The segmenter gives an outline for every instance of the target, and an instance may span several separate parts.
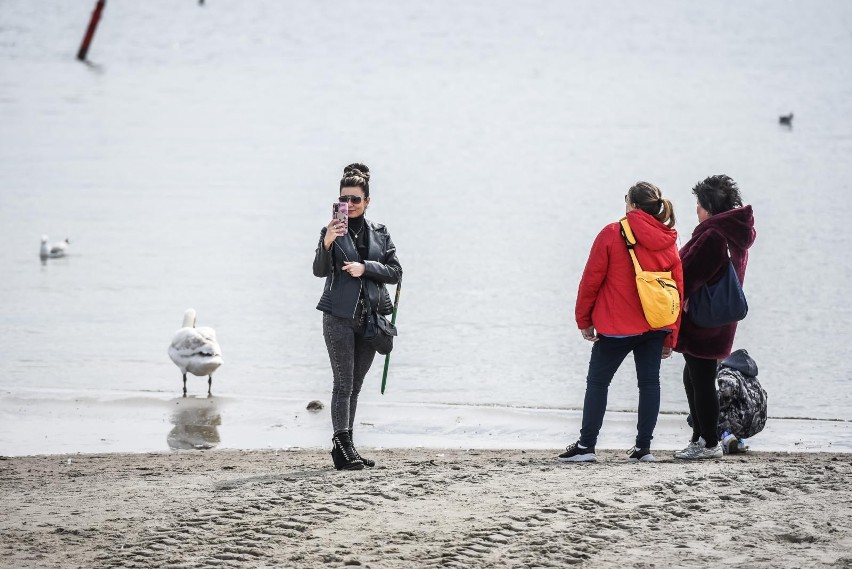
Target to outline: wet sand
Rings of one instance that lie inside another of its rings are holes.
[[[71,393],[59,394],[33,393],[0,397],[0,455],[13,456],[78,453],[133,453],[191,449],[276,450],[296,447],[320,449],[330,445],[330,423],[329,400],[320,397],[326,408],[316,413],[305,410],[310,398],[242,397],[233,394],[211,397],[166,398],[163,394],[126,394],[119,398],[102,398]],[[385,399],[377,401],[364,396],[359,400],[357,429],[360,443],[369,448],[402,448],[420,446],[429,448],[550,450],[575,441],[581,426],[582,410],[411,403]],[[852,421],[770,418],[764,431],[747,441],[752,450],[768,452],[852,452]],[[608,410],[597,446],[604,449],[629,449],[636,437],[636,411]],[[682,448],[692,433],[683,414],[661,413],[654,433],[653,448],[671,451]]]
[[[450,566],[562,567],[573,564],[597,567],[702,567],[726,565],[736,567],[852,567],[852,455],[833,453],[755,453],[696,463],[674,462],[669,452],[660,452],[661,463],[629,465],[621,452],[600,451],[598,464],[564,465],[554,462],[555,451],[414,449],[363,452],[379,461],[378,468],[356,472],[334,472],[326,452],[314,450],[252,451],[224,450],[137,454],[82,454],[3,458],[0,462],[0,567],[306,567],[331,566],[392,567]]]

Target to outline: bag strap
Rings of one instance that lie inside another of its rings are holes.
[[[638,275],[642,272],[642,269],[635,253],[634,248],[637,242],[626,217],[625,217],[620,220],[621,229],[621,233],[626,245],[634,266],[635,274]]]

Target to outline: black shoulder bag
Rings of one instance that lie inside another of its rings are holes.
[[[364,334],[365,342],[381,355],[387,355],[393,350],[393,338],[398,335],[396,326],[374,310],[370,301],[369,291],[365,291],[364,297],[365,305],[365,330]]]
[[[692,321],[697,327],[710,328],[718,327],[742,320],[746,317],[748,310],[748,305],[740,282],[733,265],[729,249],[726,245],[728,257],[727,269],[722,278],[712,285],[705,284],[689,298],[688,313]]]

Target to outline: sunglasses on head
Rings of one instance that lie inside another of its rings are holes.
[[[355,205],[362,203],[362,197],[358,196],[348,195],[343,195],[339,197],[339,202],[350,202]]]

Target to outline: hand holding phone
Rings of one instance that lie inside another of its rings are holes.
[[[333,219],[343,224],[343,232],[339,235],[344,235],[348,230],[348,203],[344,202],[335,202],[333,205]]]
[[[330,250],[330,249],[336,238],[346,234],[348,230],[348,203],[336,202],[333,205],[333,215],[332,219],[327,226],[327,229],[324,241],[325,250]]]

